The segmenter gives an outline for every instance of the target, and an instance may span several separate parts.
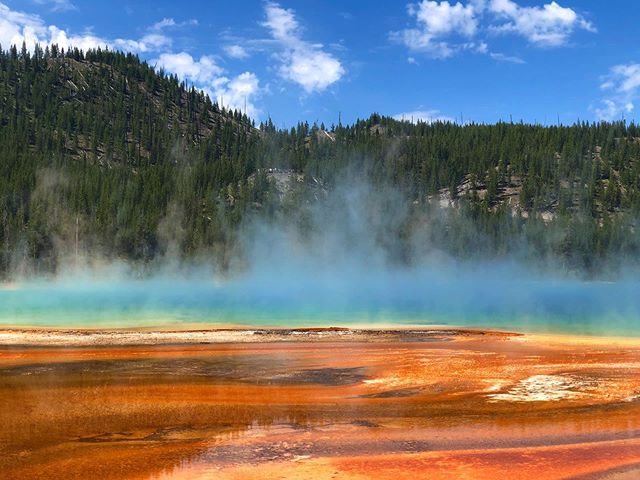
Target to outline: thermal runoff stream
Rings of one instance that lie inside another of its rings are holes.
[[[55,280],[29,281],[7,284],[0,289],[0,323],[13,326],[100,327],[186,326],[190,324],[217,326],[284,326],[425,325],[436,324],[510,329],[519,331],[600,335],[640,335],[640,282],[634,279],[625,279],[614,282],[535,277],[513,268],[477,266],[473,268],[455,268],[436,270],[320,270],[311,272],[297,269],[255,271],[220,281],[209,275],[158,275],[144,279],[133,279],[129,277],[98,279],[94,276],[68,276]]]

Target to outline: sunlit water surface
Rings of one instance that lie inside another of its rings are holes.
[[[69,278],[52,281],[32,281],[5,285],[0,288],[0,323],[6,325],[77,327],[121,327],[185,325],[189,324],[299,327],[303,326],[398,325],[448,324],[458,326],[477,326],[539,332],[557,332],[599,335],[640,335],[640,282],[633,280],[614,282],[587,282],[578,280],[538,278],[530,279],[523,275],[478,269],[472,272],[427,273],[423,272],[348,273],[343,274],[314,272],[307,275],[257,274],[221,282],[205,275],[194,278],[162,276],[142,280],[124,279]]]

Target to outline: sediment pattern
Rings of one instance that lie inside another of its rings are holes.
[[[373,478],[463,478],[482,479],[519,478],[627,479],[640,475],[640,345],[631,341],[579,340],[452,329],[361,331],[317,330],[288,330],[181,332],[69,332],[33,330],[4,330],[0,337],[0,478],[120,479]]]

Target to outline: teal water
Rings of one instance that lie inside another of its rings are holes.
[[[640,335],[640,282],[633,280],[613,282],[588,282],[566,279],[532,278],[512,272],[508,275],[496,274],[480,269],[473,272],[450,272],[446,275],[426,272],[386,272],[382,274],[368,273],[295,276],[264,274],[217,283],[205,276],[194,278],[156,277],[144,280],[126,279],[97,280],[93,278],[18,283],[0,289],[0,324],[9,325],[73,327],[124,327],[196,324],[263,326],[351,326],[361,324],[390,324],[475,326],[525,331],[601,335]]]

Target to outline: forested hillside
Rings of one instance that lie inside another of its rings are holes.
[[[279,225],[287,221],[304,230],[321,230],[323,226],[309,223],[308,209],[329,200],[337,189],[366,184],[371,192],[391,190],[406,212],[400,220],[377,226],[398,238],[401,248],[394,248],[389,261],[411,263],[415,250],[425,247],[463,258],[515,255],[530,260],[557,264],[559,268],[596,274],[605,267],[628,266],[638,261],[640,244],[637,222],[640,209],[640,129],[633,124],[607,123],[552,126],[500,123],[493,125],[402,122],[375,114],[352,125],[312,125],[301,123],[289,130],[276,129],[270,119],[257,125],[239,112],[222,109],[205,95],[139,60],[136,56],[107,51],[63,51],[54,46],[32,52],[14,47],[0,52],[0,273],[6,277],[18,271],[54,272],[62,261],[86,251],[107,258],[145,263],[169,255],[184,260],[201,254],[224,267],[237,252],[238,234],[250,218]],[[336,217],[345,213],[333,203]]]

